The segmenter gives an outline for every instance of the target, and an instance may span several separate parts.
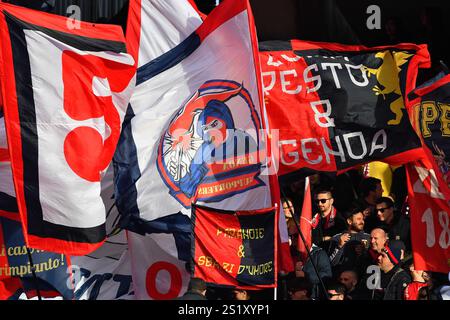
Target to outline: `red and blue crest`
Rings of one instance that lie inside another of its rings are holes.
[[[227,80],[212,80],[204,83],[177,112],[159,141],[157,167],[160,175],[172,196],[186,208],[190,207],[193,202],[216,202],[264,185],[263,181],[259,177],[262,166],[260,159],[260,136],[261,122],[254,105],[250,94],[243,84]]]

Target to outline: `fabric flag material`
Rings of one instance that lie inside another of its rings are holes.
[[[408,200],[411,212],[411,232],[413,255],[416,270],[426,270],[446,273],[450,272],[450,188],[448,178],[448,159],[446,151],[448,151],[450,101],[449,97],[450,87],[449,82],[450,76],[442,76],[416,89],[410,95],[412,107],[409,111],[411,116],[414,127],[423,141],[423,148],[426,154],[425,158],[413,162],[407,166]]]
[[[153,233],[143,236],[133,232],[127,232],[134,285],[135,298],[141,300],[170,300],[178,297],[186,292],[190,278],[190,270],[187,262],[180,259],[179,245],[176,241],[176,236],[166,233]],[[190,255],[190,248],[187,248],[187,254]]]
[[[305,177],[305,190],[300,219],[299,226],[305,241],[305,243],[299,234],[298,239],[297,248],[299,252],[301,261],[305,264],[308,257],[308,250],[310,250],[312,245],[312,215],[311,188],[310,181],[309,177]]]
[[[63,253],[81,255],[91,252],[101,244],[105,237],[105,209],[100,196],[100,179],[111,160],[120,134],[121,125],[134,84],[135,71],[133,58],[127,54],[124,36],[120,26],[96,25],[81,22],[79,30],[66,23],[67,18],[0,3],[0,14],[2,86],[5,119],[17,200],[26,244],[30,247]]]
[[[131,261],[129,251],[125,250],[119,257],[104,256],[100,257],[94,257],[90,255],[72,257],[72,276],[75,283],[75,293],[74,295],[76,300],[134,300],[133,279],[131,269]]]
[[[11,167],[10,159],[6,135],[5,125],[3,113],[0,109],[0,217],[4,217],[15,220],[20,221],[18,212],[17,201],[15,195]]]
[[[450,220],[449,216],[450,210],[450,191],[437,171],[439,170],[430,155],[429,159],[417,161],[407,165],[408,203],[410,207],[411,220],[411,237],[414,262],[414,268],[417,270],[424,270],[447,273],[450,272]]]
[[[259,209],[272,206],[268,177],[260,174],[264,168],[257,154],[266,150],[260,130],[262,127],[258,69],[254,28],[246,1],[225,1],[211,13],[200,27],[179,45],[159,58],[148,63],[138,69],[137,87],[131,101],[118,150],[114,159],[116,178],[116,202],[123,217],[122,226],[141,234],[159,232],[169,233],[174,229],[190,233],[190,210],[191,202],[207,203],[214,208],[241,209]]]
[[[30,298],[37,295],[36,282],[32,276],[28,257],[23,236],[22,228],[20,221],[14,189],[8,150],[7,145],[4,118],[0,114],[0,149],[6,151],[6,157],[0,163],[0,228],[2,249],[0,253],[4,261],[0,266],[3,275],[8,275],[4,281],[17,283],[20,287],[20,291],[25,291],[28,298]],[[61,296],[66,299],[73,299],[73,288],[67,284],[69,275],[70,263],[65,255],[57,254],[40,250],[30,249],[33,262],[36,268],[36,273],[38,280],[37,285],[40,291],[41,297],[50,297]]]
[[[410,94],[410,98],[413,99],[414,105],[412,109],[414,113],[413,118],[415,122],[414,126],[418,131],[424,142],[433,155],[439,169],[436,173],[440,174],[447,185],[450,186],[450,75],[442,75],[437,76],[437,79],[432,79],[430,83],[425,84],[416,89]]]
[[[128,233],[129,258],[132,266],[132,272],[134,283],[135,299],[173,299],[185,292],[189,279],[189,274],[185,267],[190,251],[190,222],[187,216],[178,214],[157,219],[145,228],[149,235],[141,236],[132,232]],[[142,67],[152,62],[159,61],[165,53],[170,51],[188,37],[202,22],[202,18],[191,1],[169,0],[137,0],[130,1],[126,36],[128,49],[136,61],[136,66]],[[134,115],[133,107],[129,105],[122,135],[122,140],[115,156],[115,176],[120,178],[120,185],[132,185],[138,180],[141,174],[137,165],[137,158],[127,159],[128,155],[135,152],[135,144],[132,139],[130,122]],[[136,201],[127,204],[128,190],[116,187],[115,200],[122,213],[127,213],[129,209],[128,205],[135,206]],[[134,96],[146,94],[143,90],[136,90]]]
[[[207,203],[210,207],[232,209],[258,209],[272,206],[268,177],[259,174],[263,169],[262,163],[255,160],[257,151],[264,152],[265,147],[258,129],[262,128],[259,71],[254,68],[259,67],[253,21],[246,1],[224,1],[210,14],[199,28],[173,49],[146,63],[139,62],[137,85],[129,106],[119,146],[114,158],[116,180],[116,202],[122,217],[121,226],[143,235],[170,237],[176,245],[166,247],[164,242],[158,244],[162,250],[166,249],[169,256],[180,259],[178,264],[182,265],[189,260],[189,254],[184,253],[184,248],[190,248],[190,202]],[[230,141],[237,142],[247,141],[247,146],[236,151]],[[151,297],[146,288],[136,289],[138,297]],[[216,159],[222,157],[222,163],[214,164],[212,150]],[[141,42],[140,50],[146,50]],[[219,145],[226,146],[220,150]]]
[[[3,273],[13,277],[20,278],[23,290],[29,298],[37,296],[37,288],[42,297],[51,298],[61,296],[65,299],[70,300],[74,298],[74,288],[71,286],[69,277],[70,263],[64,254],[59,254],[32,249],[30,251],[37,278],[37,283],[32,274],[31,267],[25,245],[21,225],[19,222],[5,218],[0,218],[0,232],[4,241],[2,245],[2,250],[0,254],[4,254],[7,258],[8,262],[7,266],[1,266]]]
[[[0,278],[0,300],[17,300],[20,295],[23,291],[21,282],[19,277],[11,277],[8,258],[6,253],[6,249],[4,243],[3,233],[3,229],[0,227],[0,271],[1,269]],[[3,272],[7,270],[9,272]]]
[[[276,258],[277,220],[275,208],[252,211],[231,211],[217,210],[205,207],[194,206],[192,210],[193,231],[192,252],[192,271],[193,277],[198,277],[213,285],[226,286],[251,289],[276,287],[277,269]]]
[[[199,12],[193,1],[183,0],[136,0],[130,1],[127,22],[127,31],[126,35],[128,52],[132,54],[138,67],[140,67],[159,57],[179,44],[191,34],[202,22],[203,15]]]
[[[408,119],[405,107],[408,103],[407,95],[415,86],[418,68],[430,66],[429,55],[425,45],[403,44],[387,47],[373,47],[353,46],[330,43],[319,43],[296,40],[289,41],[269,41],[260,44],[260,52],[267,112],[271,128],[279,130],[279,175],[283,176],[304,171],[341,171],[379,158],[396,166],[420,156],[420,141],[412,129]]]
[[[126,214],[124,221],[130,230],[145,233],[145,222],[180,212],[190,217],[190,203],[196,201],[206,203],[217,208],[238,209],[258,209],[270,206],[271,202],[267,176],[261,175],[263,164],[258,158],[258,152],[266,150],[261,135],[261,104],[258,86],[259,79],[251,42],[252,37],[246,1],[226,1],[212,12],[198,30],[168,53],[138,69],[137,87],[131,101],[125,128],[114,161],[116,172],[117,202],[119,211]]]
[[[118,216],[118,212],[114,204],[114,196],[113,171],[111,165],[106,172],[101,182],[101,196],[107,209],[106,226],[107,238],[103,244],[93,252],[88,255],[82,256],[71,256],[70,259],[72,263],[72,278],[75,289],[74,296],[75,300],[131,300],[135,298],[134,293],[131,268],[131,258],[128,249],[128,243],[125,230],[121,230],[117,226]]]

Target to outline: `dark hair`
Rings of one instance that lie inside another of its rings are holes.
[[[425,287],[421,287],[418,291],[418,300],[429,300],[429,293],[428,286],[423,286]]]
[[[370,177],[363,179],[360,184],[360,192],[363,198],[369,195],[370,191],[375,191],[378,184],[381,184],[381,180],[373,177]]]
[[[323,193],[330,193],[333,198],[333,192],[331,187],[330,186],[322,185],[320,186],[318,186],[314,192],[315,196],[316,195]]]
[[[348,209],[344,215],[346,220],[347,219],[351,218],[350,219],[355,215],[359,213],[363,213],[363,212],[366,208],[361,204],[357,203],[353,203],[349,209]]]
[[[206,284],[206,283],[203,279],[193,277],[195,278],[191,278],[189,283],[188,286],[188,290],[191,291],[196,291],[201,292],[207,289]]]
[[[305,290],[307,291],[307,295],[310,296],[312,291],[312,284],[305,278],[294,278],[288,285],[288,291],[293,293],[294,292],[298,291]]]
[[[393,207],[394,205],[394,203],[392,199],[388,197],[382,197],[376,201],[376,204],[387,203],[385,204],[389,207]]]

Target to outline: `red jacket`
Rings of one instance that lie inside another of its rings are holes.
[[[404,294],[404,300],[418,300],[419,289],[423,287],[426,287],[427,285],[426,283],[414,281],[409,284],[408,285],[405,289]]]

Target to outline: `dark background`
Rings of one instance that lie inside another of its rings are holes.
[[[441,70],[440,60],[450,66],[450,24],[445,22],[450,18],[450,0],[427,0],[419,2],[415,2],[404,0],[262,0],[250,0],[255,18],[259,41],[296,39],[353,44],[362,44],[368,46],[393,44],[401,42],[427,43],[433,60],[433,69],[426,71],[425,78],[429,78]],[[77,5],[82,9],[81,16],[82,20],[101,23],[109,23],[120,24],[125,27],[127,16],[128,0],[3,0],[9,2],[62,15],[67,15],[67,7],[73,4]],[[381,29],[369,30],[365,24],[370,15],[366,11],[369,5],[379,5],[381,13]],[[195,0],[200,10],[206,14],[210,12],[215,6],[216,0]],[[389,26],[395,26],[398,32],[388,33]]]

